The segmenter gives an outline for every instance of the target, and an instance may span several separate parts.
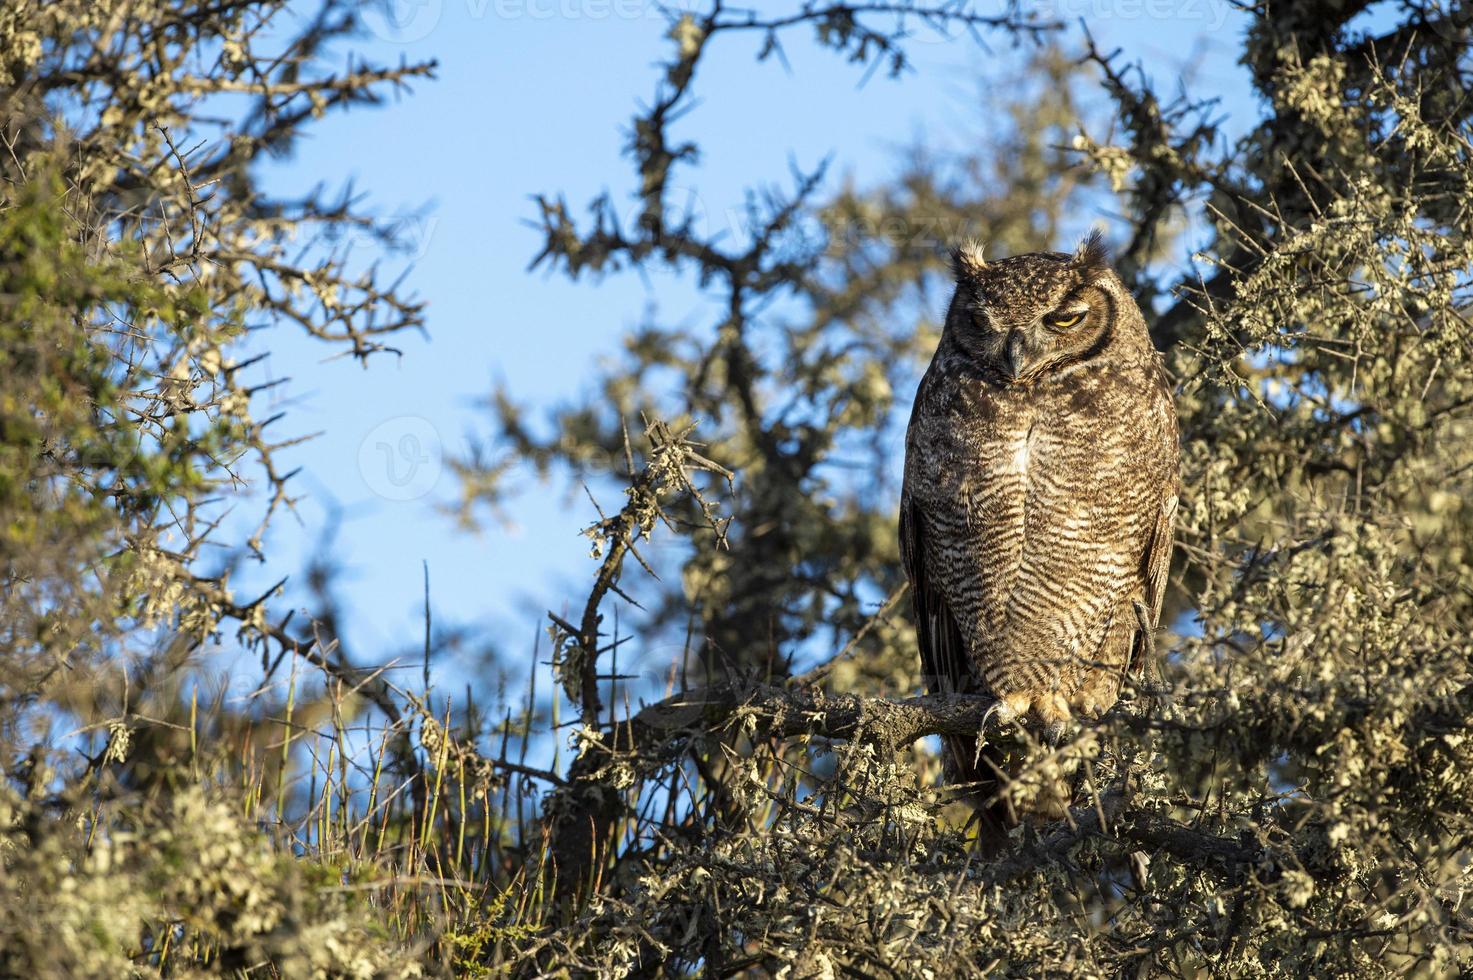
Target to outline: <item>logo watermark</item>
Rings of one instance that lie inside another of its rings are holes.
[[[359,11],[363,25],[373,34],[381,39],[392,43],[407,44],[422,40],[429,36],[440,23],[443,12],[443,0],[360,0]]]
[[[429,421],[416,416],[401,416],[384,421],[371,430],[360,445],[358,455],[359,471],[369,489],[384,499],[401,502],[417,499],[429,493],[437,484],[443,468],[443,449],[437,431]]]

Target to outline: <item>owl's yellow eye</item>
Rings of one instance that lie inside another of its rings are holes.
[[[1049,314],[1044,318],[1047,325],[1056,328],[1068,328],[1079,324],[1085,317],[1087,311],[1077,311],[1079,312]]]

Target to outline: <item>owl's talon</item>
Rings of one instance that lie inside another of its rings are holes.
[[[1032,707],[1031,701],[1026,694],[1010,694],[999,698],[984,714],[981,725],[985,729],[989,721],[994,720],[1001,727],[1020,722]]]

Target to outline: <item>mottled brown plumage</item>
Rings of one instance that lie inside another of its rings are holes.
[[[918,391],[907,436],[900,528],[902,556],[911,582],[923,671],[929,689],[993,694],[999,699],[995,715],[1057,740],[1073,718],[1097,716],[1116,702],[1123,672],[1143,668],[1161,612],[1178,490],[1178,435],[1170,387],[1139,308],[1107,264],[1098,236],[1091,236],[1075,253],[1028,253],[989,263],[973,245],[954,252],[957,285],[939,346]],[[951,739],[947,746],[949,779],[979,784],[978,800],[991,799],[1017,763],[969,739]],[[983,810],[1006,826],[1017,816],[1005,802]]]

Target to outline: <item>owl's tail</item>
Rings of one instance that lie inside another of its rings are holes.
[[[946,779],[952,785],[966,784],[964,801],[973,807],[979,845],[987,852],[1000,847],[1009,830],[1018,823],[1018,817],[1003,791],[1008,777],[1008,760],[1002,748],[974,737],[958,736],[944,736]]]
[[[927,561],[926,524],[912,501],[902,503],[900,527],[901,548],[910,581],[923,683],[932,694],[983,694],[989,690],[975,669],[976,662],[943,594],[932,584]],[[983,742],[974,736],[945,736],[944,741],[945,780],[949,785],[964,785],[961,799],[973,806],[979,826],[978,838],[985,850],[1000,849],[1008,831],[1019,821],[1004,790],[1010,777],[1009,761],[1001,746]]]
[[[1024,770],[1055,750],[1051,744],[1027,743],[981,743],[976,737],[950,736],[945,739],[948,782],[965,787],[962,799],[973,807],[979,847],[987,854],[1000,849],[1009,831],[1020,823],[1047,823],[1065,818],[1078,778],[1077,768],[1052,758],[1047,777],[1040,773],[1026,774]],[[1021,777],[1030,784],[1024,792],[1009,791],[1009,783]]]

